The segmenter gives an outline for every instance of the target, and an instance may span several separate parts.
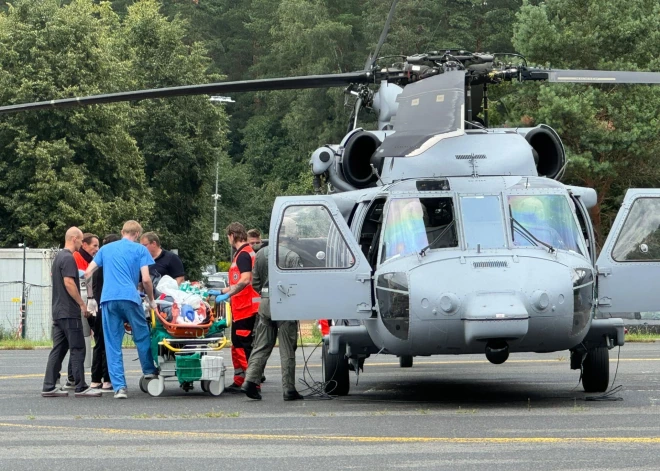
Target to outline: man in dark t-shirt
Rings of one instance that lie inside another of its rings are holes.
[[[90,315],[80,295],[80,283],[78,269],[73,253],[81,248],[83,234],[78,228],[72,227],[67,232],[65,238],[65,247],[56,256],[53,262],[51,275],[52,279],[52,291],[53,347],[49,355],[42,390],[42,397],[59,397],[68,396],[68,391],[57,389],[56,385],[64,358],[69,351],[76,397],[101,397],[101,392],[90,388],[85,382],[84,373],[85,345],[81,315],[86,318]]]
[[[159,237],[155,232],[148,232],[143,234],[140,240],[141,244],[146,247],[153,258],[155,263],[148,268],[152,279],[168,275],[177,281],[178,286],[184,281],[184,269],[182,261],[175,253],[162,249]]]

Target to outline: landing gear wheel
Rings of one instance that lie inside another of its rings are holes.
[[[204,380],[200,381],[201,388],[203,392],[209,392],[209,385],[210,381],[208,380]]]
[[[606,392],[609,382],[609,350],[604,346],[588,351],[586,356],[582,364],[582,381],[585,392]]]
[[[413,356],[409,355],[403,355],[399,357],[399,364],[401,368],[411,368],[413,365]]]
[[[145,379],[144,375],[140,377],[139,384],[140,390],[144,393],[148,393],[148,389],[147,388],[150,381]]]
[[[335,355],[329,353],[329,347],[324,341],[322,349],[322,359],[324,371],[325,392],[329,394],[341,396],[348,395],[350,389],[349,370],[348,360],[345,356],[345,346],[341,347],[339,353]]]
[[[148,381],[146,388],[150,396],[156,397],[161,395],[165,388],[164,385],[164,379],[161,375],[158,379]]]

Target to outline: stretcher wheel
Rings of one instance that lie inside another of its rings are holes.
[[[410,355],[403,355],[399,357],[399,363],[401,368],[411,368],[413,365],[413,357]]]
[[[218,381],[208,381],[208,393],[216,397],[221,395],[224,389],[224,382]]]
[[[209,385],[210,381],[208,380],[204,380],[200,381],[202,391],[208,393],[209,391]]]
[[[165,388],[164,385],[164,377],[160,375],[158,379],[151,380],[147,382],[147,391],[152,397],[156,397],[161,395]]]
[[[144,393],[148,393],[148,391],[147,387],[150,380],[146,380],[144,376],[144,375],[140,378],[139,383],[140,390]]]

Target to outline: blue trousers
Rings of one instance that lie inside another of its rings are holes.
[[[157,374],[157,368],[154,363],[150,348],[150,337],[149,328],[142,307],[134,302],[125,300],[103,302],[102,306],[103,314],[102,319],[108,370],[114,391],[127,387],[124,371],[122,348],[122,343],[125,332],[124,323],[130,324],[137,349],[142,370],[144,374]]]

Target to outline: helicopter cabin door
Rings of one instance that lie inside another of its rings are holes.
[[[598,279],[598,308],[600,312],[614,314],[618,313],[660,311],[660,189],[629,189],[623,203],[597,261]]]
[[[336,318],[351,319],[369,318],[372,313],[371,278],[371,268],[333,199],[329,196],[277,197],[272,212],[269,239],[268,265],[270,309],[273,320],[303,320]]]

